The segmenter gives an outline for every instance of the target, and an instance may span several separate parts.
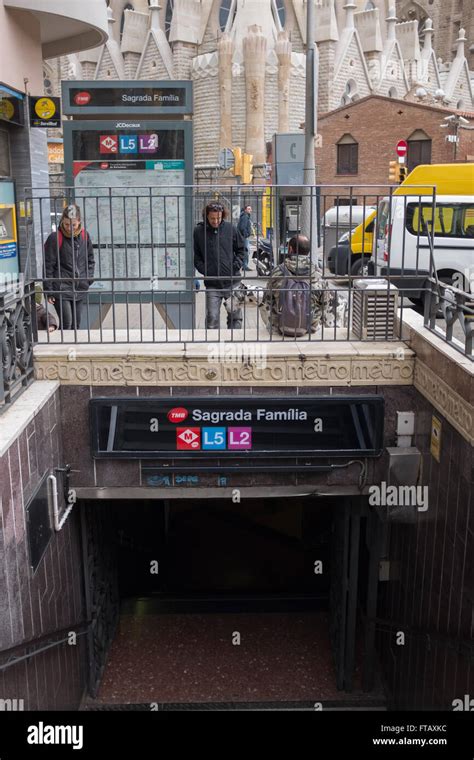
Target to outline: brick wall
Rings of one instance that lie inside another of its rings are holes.
[[[319,117],[318,130],[322,137],[322,148],[316,150],[316,164],[320,166],[318,181],[324,184],[360,184],[364,182],[368,184],[388,184],[389,161],[396,159],[395,146],[399,139],[408,139],[415,130],[422,129],[432,140],[432,163],[444,163],[453,161],[453,145],[445,141],[446,131],[439,127],[450,111],[413,104],[407,102],[373,96],[347,107],[340,108],[332,113]],[[359,171],[357,175],[346,176],[337,174],[337,142],[346,133],[350,133],[359,144]],[[464,161],[467,155],[474,156],[474,131],[460,130],[460,143],[457,156]]]

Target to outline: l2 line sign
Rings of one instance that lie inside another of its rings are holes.
[[[216,398],[123,398],[91,399],[90,404],[90,418],[93,456],[97,458],[154,459],[204,458],[215,455],[225,458],[237,455],[246,457],[331,456],[377,456],[382,452],[384,405],[383,399],[377,396],[293,398],[221,397]]]

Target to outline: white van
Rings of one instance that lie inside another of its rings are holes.
[[[406,291],[406,295],[416,300],[420,295],[430,271],[430,238],[432,235],[434,269],[440,281],[447,283],[467,292],[474,286],[474,164],[469,164],[418,166],[390,198],[385,198],[379,203],[374,241],[373,270],[377,276],[390,275],[394,284]]]

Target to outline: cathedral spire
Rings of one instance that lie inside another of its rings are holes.
[[[459,36],[456,42],[457,46],[457,50],[456,57],[464,59],[465,55],[466,32],[464,28],[459,29]]]
[[[425,23],[424,31],[425,37],[424,36],[423,52],[425,56],[429,56],[432,51],[432,39],[434,34],[433,25],[432,19],[428,18]]]
[[[354,14],[357,7],[355,3],[350,0],[344,5],[344,9],[346,12],[345,29],[354,29],[355,27]]]
[[[149,6],[151,19],[150,22],[150,28],[157,30],[161,28],[160,19],[160,12],[162,8],[159,3],[159,0],[149,0]]]
[[[392,5],[389,9],[389,14],[386,19],[387,27],[387,40],[396,40],[396,34],[395,27],[397,23],[397,18],[395,9]]]

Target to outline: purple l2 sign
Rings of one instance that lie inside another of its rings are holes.
[[[139,135],[139,153],[155,153],[158,149],[158,135],[155,133],[147,135]]]

